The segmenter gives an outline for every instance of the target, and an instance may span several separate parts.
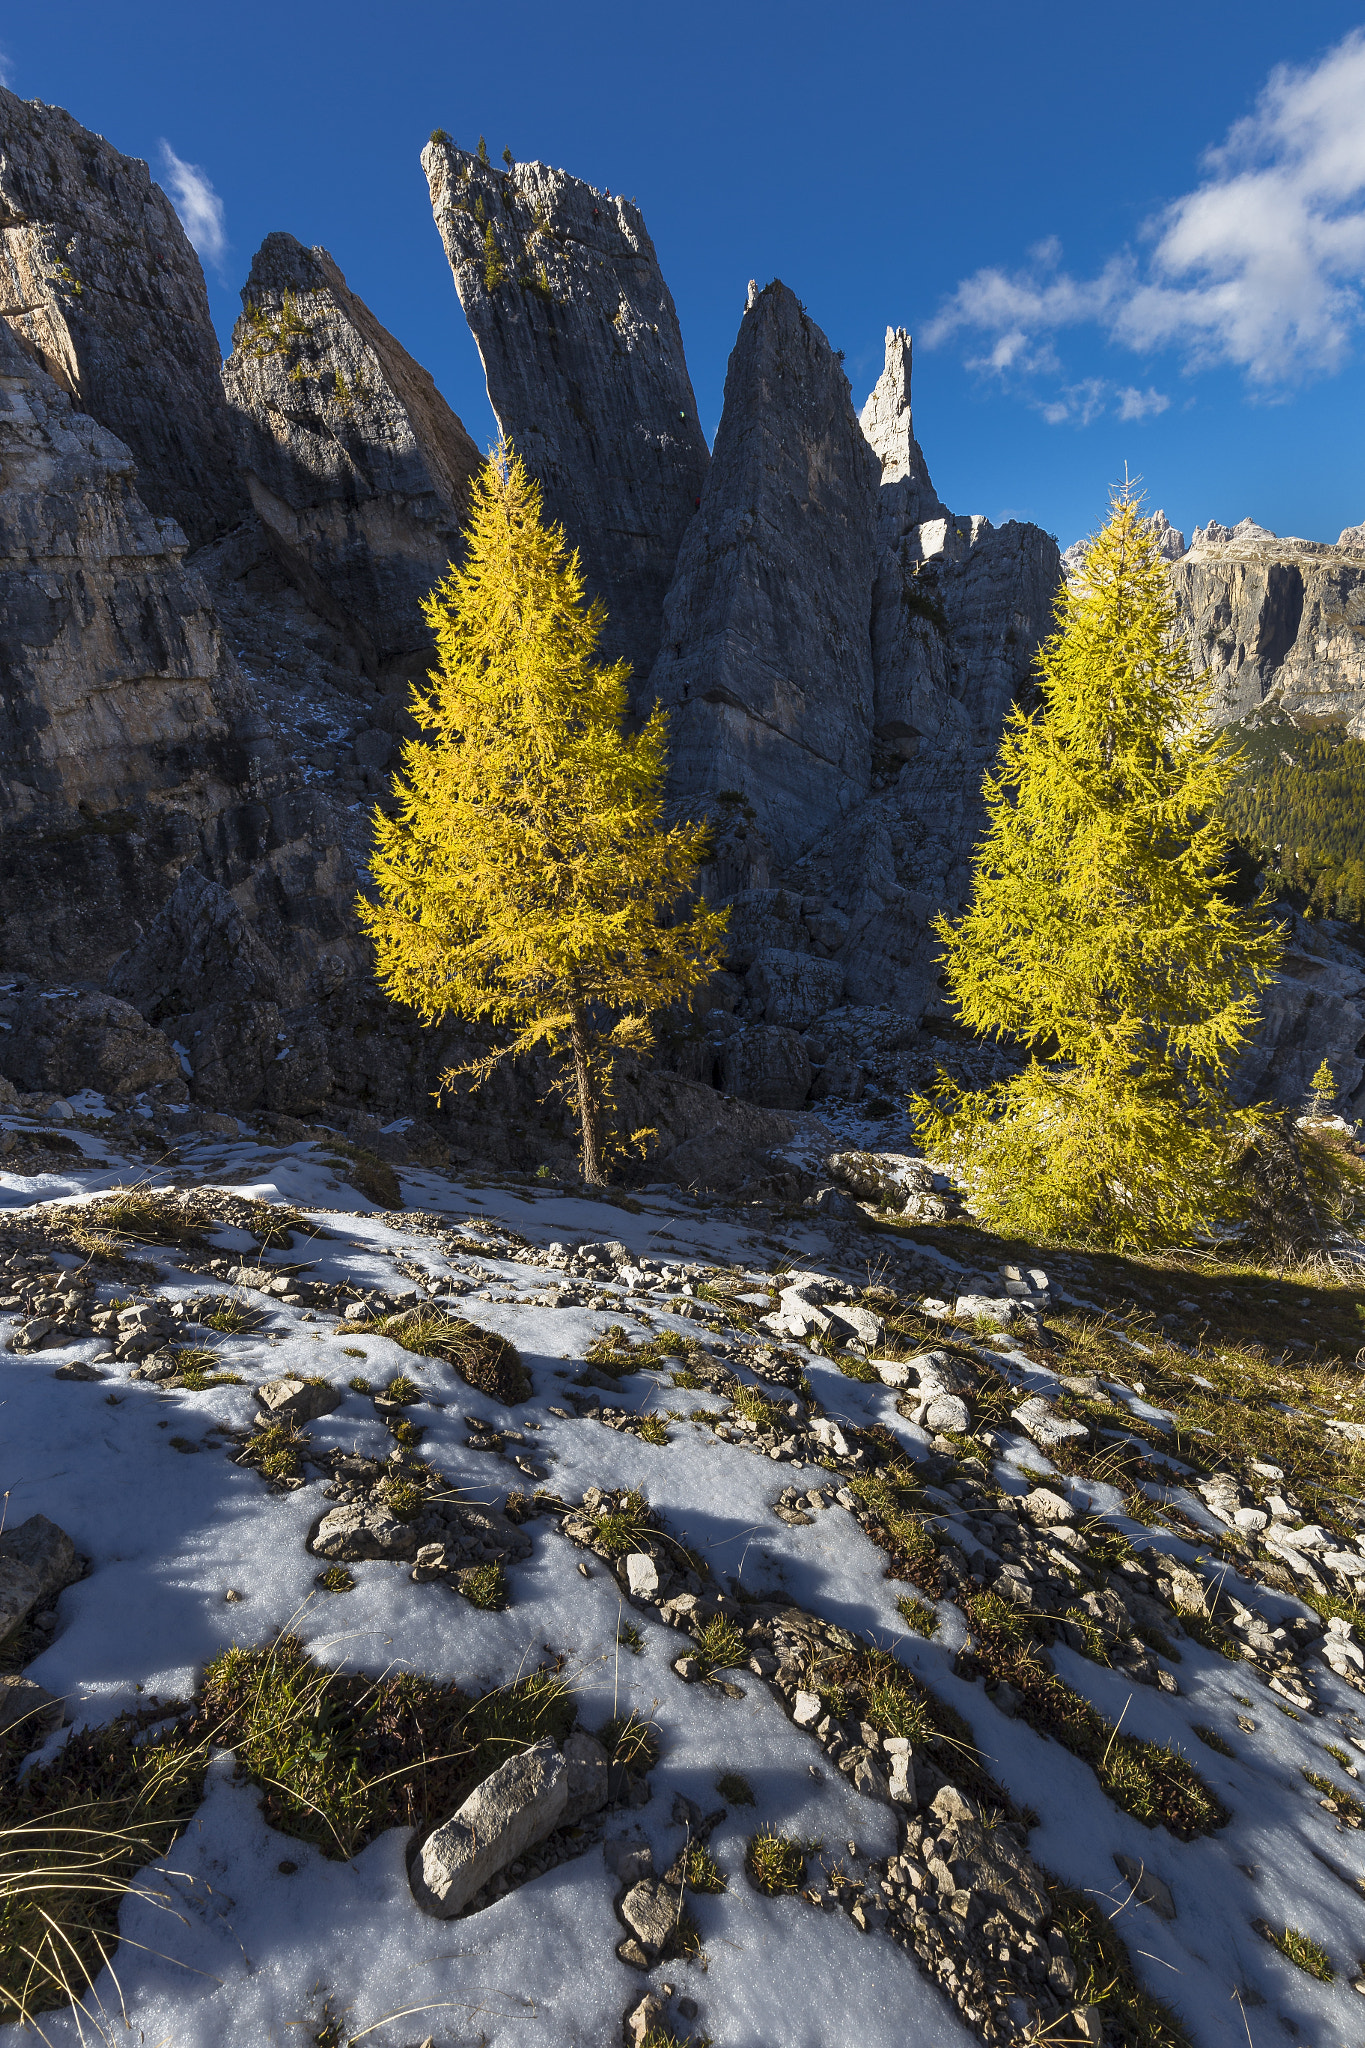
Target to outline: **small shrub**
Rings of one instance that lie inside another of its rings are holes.
[[[749,1839],[745,1860],[746,1872],[755,1888],[769,1897],[798,1892],[804,1880],[806,1863],[805,1852],[800,1844],[766,1828]]]
[[[721,1798],[733,1806],[755,1804],[755,1795],[749,1781],[741,1773],[726,1773],[716,1780],[716,1789]]]
[[[461,1593],[475,1607],[488,1611],[501,1611],[509,1605],[510,1593],[506,1574],[502,1563],[496,1561],[461,1571],[457,1576],[457,1584]]]
[[[939,1629],[940,1619],[935,1609],[917,1597],[903,1594],[896,1601],[897,1610],[909,1628],[925,1638],[931,1638]]]

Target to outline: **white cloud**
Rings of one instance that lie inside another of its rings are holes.
[[[219,269],[227,247],[223,202],[214,190],[210,180],[201,168],[183,161],[163,137],[160,145],[169,195],[190,241],[202,259]]]
[[[14,67],[13,61],[5,49],[0,47],[0,86],[7,88],[13,87]]]
[[[1155,416],[1167,410],[1171,402],[1168,396],[1149,386],[1144,392],[1129,386],[1118,389],[1116,411],[1119,421],[1136,421]]]
[[[1091,325],[1138,353],[1177,347],[1192,368],[1225,362],[1239,367],[1254,386],[1268,389],[1341,367],[1361,325],[1365,261],[1365,29],[1353,31],[1314,66],[1275,69],[1253,109],[1204,157],[1202,182],[1147,224],[1145,256],[1129,249],[1113,256],[1092,279],[1077,278],[1060,269],[1061,248],[1054,237],[1034,247],[1027,267],[1015,273],[986,268],[961,283],[923,334],[930,346],[966,328],[988,342],[973,365],[1002,374],[1033,368],[1050,346],[1045,338],[1063,328]]]

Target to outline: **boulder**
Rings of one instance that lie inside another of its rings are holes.
[[[799,1035],[789,1028],[769,1024],[751,1027],[729,1039],[724,1046],[721,1063],[721,1083],[726,1093],[768,1109],[801,1109],[809,1092],[812,1072],[808,1051]]]
[[[131,1095],[155,1088],[164,1100],[182,1101],[188,1098],[188,1084],[170,1041],[127,1003],[107,994],[33,990],[27,992],[11,1015],[12,1028],[0,1036],[0,1056],[9,1078],[25,1091],[70,1094],[89,1089],[108,1095]]]
[[[640,211],[631,203],[538,162],[496,168],[438,135],[423,152],[433,211],[453,272],[457,293],[481,354],[493,413],[543,490],[545,510],[578,549],[588,590],[608,606],[602,650],[632,663],[638,702],[659,646],[660,616],[682,536],[703,490],[709,458],[687,369],[676,312]]]
[[[37,1603],[40,1596],[40,1580],[37,1572],[20,1560],[0,1553],[0,1643],[20,1626]]]
[[[71,1536],[42,1514],[34,1514],[21,1523],[0,1533],[0,1558],[19,1563],[35,1575],[38,1583],[37,1599],[45,1604],[58,1592],[81,1576],[82,1566]]]
[[[431,637],[420,607],[431,589],[463,553],[461,526],[480,452],[425,372],[354,294],[330,254],[277,231],[263,241],[241,293],[243,309],[223,371],[251,501],[286,571],[318,614],[339,626],[372,676],[407,674],[429,661]],[[356,744],[361,766],[384,767],[389,736],[371,731]]]
[[[729,793],[743,801],[762,840],[778,861],[790,861],[867,792],[870,772],[873,694],[870,628],[879,465],[853,413],[847,380],[823,333],[784,284],[774,282],[750,297],[727,371],[724,405],[700,510],[684,535],[663,615],[660,653],[650,681],[671,716],[670,784],[677,801],[691,808]]]
[[[670,1944],[677,1931],[682,1911],[682,1886],[646,1877],[632,1885],[620,1902],[619,1909],[622,1918],[651,1961],[658,1957]]]
[[[154,516],[175,521],[195,545],[234,524],[247,510],[219,375],[220,355],[200,262],[167,195],[151,180],[146,162],[122,154],[59,107],[24,101],[0,88],[0,272],[5,318],[24,348],[78,407],[122,440],[136,465],[136,491]]]
[[[337,1506],[324,1515],[309,1545],[319,1557],[347,1562],[363,1559],[414,1560],[419,1548],[419,1534],[413,1524],[401,1520],[380,1502],[362,1502]]]
[[[499,1766],[467,1799],[454,1815],[431,1833],[409,1865],[410,1886],[420,1908],[435,1917],[453,1918],[484,1885],[561,1824],[569,1796],[570,1768],[552,1742],[545,1739]]]
[[[831,1154],[825,1162],[831,1174],[861,1200],[895,1209],[912,1208],[919,1198],[934,1193],[935,1175],[927,1162],[911,1155],[854,1150]]]
[[[342,1405],[345,1396],[342,1390],[327,1384],[316,1384],[294,1377],[286,1377],[259,1383],[255,1389],[255,1395],[265,1418],[272,1421],[288,1420],[298,1426],[333,1412]]]

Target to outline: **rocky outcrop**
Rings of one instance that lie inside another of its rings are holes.
[[[422,154],[434,211],[461,302],[481,354],[491,403],[500,425],[543,486],[546,509],[580,554],[587,586],[609,608],[603,650],[631,661],[638,701],[659,645],[660,616],[684,529],[695,511],[709,464],[675,310],[641,214],[635,205],[536,162],[496,170],[438,133]]]
[[[222,379],[232,405],[250,499],[286,571],[319,616],[330,619],[352,640],[367,671],[376,677],[427,665],[431,637],[420,610],[422,600],[462,551],[460,529],[480,453],[427,374],[350,290],[327,250],[306,248],[289,234],[273,233],[261,245],[242,293],[243,307]]]
[[[1231,529],[1213,522],[1195,532],[1188,552],[1172,566],[1171,581],[1196,668],[1210,670],[1216,718],[1227,723],[1244,717],[1265,704],[1274,704],[1291,715],[1309,714],[1342,720],[1353,735],[1365,737],[1365,541],[1356,529],[1346,529],[1337,545],[1278,537],[1248,519]]]
[[[261,713],[225,645],[202,581],[185,566],[183,536],[173,522],[154,520],[136,494],[133,457],[111,433],[78,411],[0,322],[0,662],[7,684],[0,705],[0,956],[9,968],[97,979],[164,902],[185,865],[195,858],[226,887],[241,890],[249,919],[295,942],[305,974],[325,944],[346,932],[353,882],[326,804],[288,781]]]
[[[136,464],[138,493],[153,515],[176,519],[193,545],[232,524],[246,509],[219,377],[219,352],[199,261],[168,198],[151,180],[146,163],[123,155],[60,109],[0,90],[0,312],[24,346],[80,408],[125,441]]]
[[[777,861],[790,861],[865,794],[869,784],[873,692],[870,630],[879,466],[854,415],[847,380],[824,335],[786,286],[776,281],[750,296],[727,372],[724,407],[699,514],[685,535],[664,614],[662,647],[653,678],[658,699],[671,713],[671,785],[679,801],[693,806],[728,790],[743,798]]]

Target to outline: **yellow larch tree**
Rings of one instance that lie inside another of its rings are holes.
[[[584,1178],[603,1182],[614,1051],[650,1044],[650,1015],[684,998],[719,967],[726,916],[693,894],[708,842],[704,823],[665,824],[666,716],[657,706],[637,733],[626,731],[628,665],[601,663],[595,655],[607,612],[599,599],[587,604],[581,569],[560,528],[544,523],[540,488],[506,442],[486,462],[473,486],[465,562],[451,569],[425,604],[439,663],[411,696],[421,736],[404,747],[393,816],[376,811],[372,872],[378,900],[361,899],[359,914],[376,947],[378,976],[391,998],[415,1007],[428,1024],[450,1015],[505,1028],[506,1044],[440,1077],[443,1091],[464,1074],[477,1082],[500,1059],[544,1046],[559,1062],[580,1127]]]
[[[1125,1247],[1172,1241],[1237,1214],[1234,1165],[1259,1121],[1229,1093],[1230,1068],[1253,1027],[1260,990],[1274,974],[1280,938],[1259,907],[1237,908],[1228,888],[1224,797],[1239,757],[1210,722],[1207,683],[1193,672],[1156,538],[1131,490],[1115,494],[1108,523],[1089,544],[1080,576],[1058,598],[1058,627],[1037,658],[1042,705],[1010,714],[995,770],[983,786],[989,826],[975,854],[973,898],[958,922],[938,921],[948,987],[961,1020],[974,1031],[1020,1041],[1033,1055],[1023,1072],[983,1090],[964,1092],[943,1075],[931,1096],[914,1101],[924,1147],[960,1170],[981,1220],[1021,1235],[1074,1236]]]

